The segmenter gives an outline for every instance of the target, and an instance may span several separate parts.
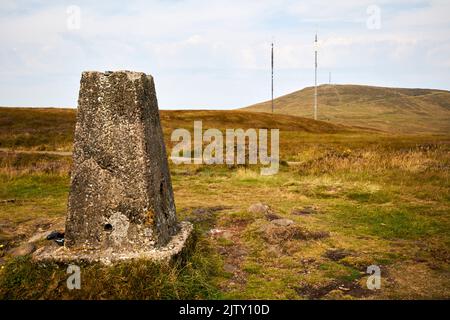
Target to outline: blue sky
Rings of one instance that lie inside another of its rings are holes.
[[[217,0],[101,1],[42,1],[38,0],[20,1],[0,0],[0,106],[37,106],[76,107],[81,72],[85,70],[132,70],[145,72],[154,75],[160,108],[175,109],[190,108],[195,109],[206,108],[215,109],[236,108],[270,99],[270,42],[275,41],[275,95],[279,96],[313,84],[313,40],[316,29],[319,35],[319,83],[327,83],[330,71],[333,83],[343,84],[347,83],[386,86],[450,89],[450,0],[388,0],[294,1],[270,0],[251,1]]]

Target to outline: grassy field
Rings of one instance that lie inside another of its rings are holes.
[[[390,88],[355,85],[320,85],[318,89],[318,119],[351,126],[369,127],[380,130],[403,134],[408,133],[450,133],[450,92],[443,90]],[[309,117],[313,117],[314,93],[314,87],[310,87],[285,95],[275,99],[275,113]],[[265,112],[271,112],[271,102],[267,101],[247,107],[241,110]]]
[[[76,109],[66,109],[10,108],[0,107],[0,149],[30,150],[41,151],[71,151],[76,118]],[[225,111],[191,111],[187,110],[173,111],[164,110],[160,112],[161,119],[166,141],[170,142],[170,134],[174,129],[181,128],[192,130],[194,121],[202,119],[204,128],[217,128],[222,130],[228,128],[278,128],[283,131],[329,133],[344,132],[353,130],[352,128],[304,118],[281,115],[274,116],[262,113],[251,113],[240,111],[229,112]]]
[[[173,298],[212,299],[383,299],[450,298],[450,135],[404,135],[363,130],[283,115],[253,114],[231,111],[205,111],[161,112],[168,149],[173,145],[168,140],[172,128],[182,127],[191,128],[194,120],[203,120],[204,127],[231,128],[280,128],[280,155],[283,162],[279,174],[272,176],[261,176],[256,166],[170,165],[178,216],[193,222],[196,228],[197,241],[184,259],[167,266],[141,262],[122,264],[109,268],[96,265],[82,266],[82,289],[69,291],[66,287],[65,265],[35,265],[28,257],[12,258],[9,250],[25,242],[36,233],[45,232],[62,224],[65,216],[69,184],[70,157],[53,154],[22,153],[16,150],[70,150],[75,113],[71,110],[48,110],[6,111],[10,121],[4,119],[5,109],[0,109],[2,128],[0,137],[0,190],[0,299],[43,298],[71,299],[126,298],[167,299]],[[374,264],[381,267],[382,290],[372,291],[366,288],[366,268]],[[271,207],[270,215],[248,211],[249,206],[259,201]],[[276,226],[270,220],[278,217],[291,219],[296,223],[287,227]],[[40,113],[26,120],[20,113]],[[51,125],[59,115],[65,124]]]

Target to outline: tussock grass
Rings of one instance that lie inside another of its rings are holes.
[[[67,265],[50,263],[45,264],[33,262],[29,257],[16,258],[8,263],[0,272],[0,300],[9,299],[162,299],[215,299],[220,298],[220,293],[212,280],[214,276],[220,273],[220,261],[215,257],[206,241],[202,240],[187,253],[184,259],[179,259],[169,264],[158,264],[148,261],[140,261],[126,262],[107,267],[99,264],[80,265],[81,273],[81,290],[68,290],[66,282],[69,275],[66,273]]]

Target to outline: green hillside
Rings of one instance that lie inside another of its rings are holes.
[[[318,89],[318,119],[346,125],[369,127],[380,130],[401,133],[450,133],[450,92],[442,90],[389,88],[357,85],[320,85]],[[275,99],[275,113],[309,117],[313,117],[314,87],[310,87],[285,95]],[[271,101],[266,101],[242,109],[248,111],[271,112]]]

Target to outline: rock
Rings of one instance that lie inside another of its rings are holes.
[[[250,213],[261,215],[264,215],[266,219],[270,221],[282,218],[276,214],[268,205],[261,203],[255,203],[250,206],[247,211]]]
[[[73,165],[66,223],[65,244],[67,248],[83,246],[95,249],[110,248],[117,250],[147,250],[152,247],[165,245],[180,228],[177,220],[173,193],[166,152],[160,120],[153,78],[140,72],[119,71],[115,72],[83,72],[81,82],[78,104],[77,120],[74,138]]]
[[[36,250],[36,246],[34,244],[30,243],[27,243],[12,249],[7,253],[13,257],[25,256],[30,254],[34,252]]]
[[[291,225],[294,224],[294,221],[289,219],[283,218],[281,219],[276,219],[271,221],[272,224],[283,227],[286,227]]]
[[[45,238],[48,240],[52,240],[64,238],[64,233],[57,231],[53,231]]]
[[[208,232],[211,236],[221,235],[225,230],[220,229],[216,228],[212,229]]]
[[[250,206],[247,211],[250,213],[257,214],[266,214],[271,212],[270,208],[268,205],[261,203],[255,203]]]
[[[225,263],[224,266],[224,271],[230,273],[234,273],[237,269],[237,267],[231,264],[227,263]]]
[[[59,245],[59,246],[63,246],[65,242],[64,236],[66,235],[63,232],[53,231],[45,238],[48,240],[55,240],[53,241]]]
[[[221,236],[224,239],[228,240],[232,240],[233,234],[229,231],[224,231]]]
[[[350,288],[346,288],[346,287],[342,285],[338,287],[339,290],[346,291],[350,291],[351,289]]]

